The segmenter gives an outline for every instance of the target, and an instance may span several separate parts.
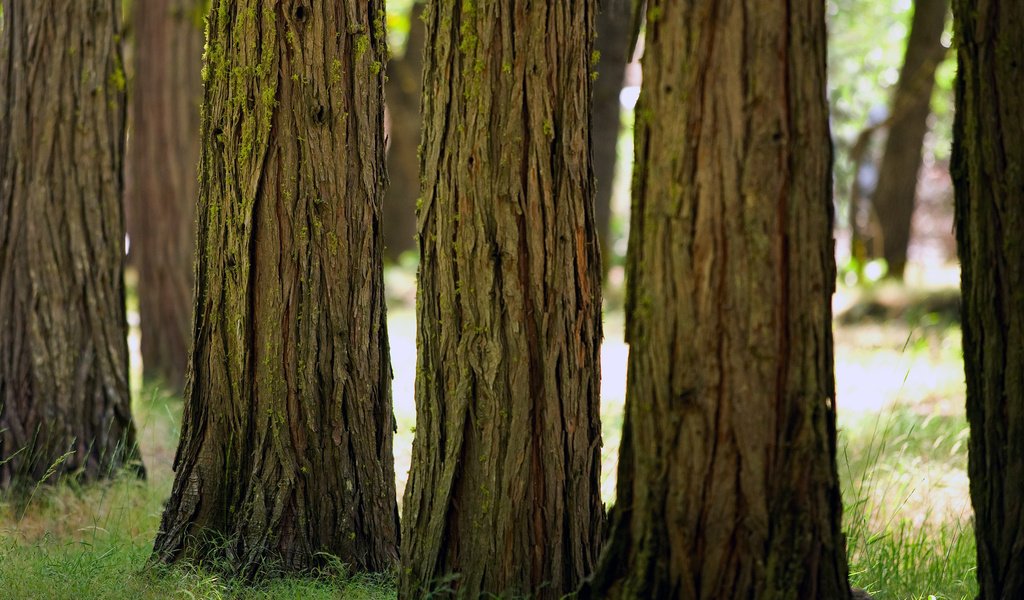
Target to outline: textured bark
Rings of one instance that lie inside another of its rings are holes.
[[[1024,226],[1024,61],[1019,50],[1024,47],[1024,4],[1015,0],[953,1],[958,63],[952,168],[956,200],[956,227],[962,270],[962,325],[967,394],[967,415],[971,430],[968,467],[977,542],[979,599],[1024,599],[1024,369]]]
[[[890,127],[873,202],[878,215],[883,235],[883,255],[888,264],[890,277],[902,278],[906,263],[919,172],[922,160],[923,140],[926,133],[936,69],[947,51],[941,42],[950,0],[915,0],[915,7],[903,65],[892,101],[892,111],[894,118]]]
[[[124,240],[121,174],[125,116],[124,83],[119,44],[120,0],[84,0],[73,2],[5,0],[0,38],[0,410],[0,489],[35,484],[55,465],[54,475],[74,474],[84,480],[102,479],[130,461],[141,472],[130,408],[123,274]]]
[[[485,0],[477,2],[440,2],[429,4],[424,85],[423,201],[419,211],[420,264],[418,298],[417,419],[411,470],[404,501],[401,597],[418,598],[453,574],[458,597],[476,598],[483,594],[531,594],[535,598],[558,598],[575,587],[592,566],[599,543],[603,508],[599,496],[599,428],[600,255],[593,215],[593,179],[589,149],[593,1],[587,0],[541,3],[524,0]]]
[[[246,577],[267,569],[300,571],[319,566],[328,552],[358,570],[388,570],[396,563],[398,526],[392,447],[393,430],[379,222],[384,186],[383,83],[382,62],[386,55],[382,2],[357,0],[323,2],[214,1],[209,18],[202,126],[195,313],[181,440],[175,460],[175,482],[155,544],[155,557],[164,562],[216,559]]]
[[[595,45],[599,59],[596,65],[598,77],[594,83],[592,131],[594,169],[597,175],[596,180],[595,215],[602,253],[606,268],[612,256],[611,245],[611,205],[617,158],[617,145],[621,124],[621,110],[620,95],[629,55],[632,27],[632,2],[628,0],[602,0],[596,20],[597,34]]]
[[[817,0],[782,0],[741,2],[648,0],[643,89],[637,113],[637,160],[628,262],[627,340],[630,346],[626,412],[609,544],[581,596],[597,598],[810,598],[849,598],[837,465],[830,299],[835,275],[832,240],[831,159],[825,92],[825,4]]]
[[[127,214],[132,257],[139,272],[138,292],[141,318],[141,349],[146,377],[164,380],[176,390],[183,390],[191,321],[192,268],[199,147],[199,104],[202,96],[201,71],[203,46],[202,17],[203,0],[146,0],[133,7],[135,76],[131,105],[131,131],[127,161]]]
[[[418,149],[421,135],[421,117],[420,113],[425,26],[421,18],[425,6],[421,1],[413,5],[410,17],[410,28],[404,54],[401,58],[390,62],[388,66],[388,79],[385,90],[390,123],[387,161],[389,184],[384,204],[383,227],[386,257],[395,261],[405,252],[415,248],[414,239],[416,232],[416,202],[420,188]]]

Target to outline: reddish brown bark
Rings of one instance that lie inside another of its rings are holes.
[[[630,345],[626,411],[610,540],[581,597],[709,599],[736,598],[850,598],[835,452],[836,436],[830,299],[836,278],[832,241],[831,155],[825,87],[825,5],[817,0],[743,2],[648,0],[643,89],[637,111],[637,160],[627,268],[627,340]]]
[[[142,473],[131,415],[123,274],[124,236],[121,175],[124,133],[124,80],[119,49],[120,8],[119,0],[82,0],[74,2],[5,0],[0,38],[0,413],[0,489],[33,485],[48,477],[73,476],[85,481],[109,477],[127,463]]]
[[[410,477],[405,491],[400,596],[415,599],[444,586],[451,575],[458,597],[528,594],[537,599],[559,598],[574,589],[591,567],[599,544],[603,508],[599,498],[600,434],[598,414],[600,319],[600,256],[592,206],[594,190],[589,148],[593,1],[580,0],[540,3],[529,0],[485,0],[476,2],[434,2],[428,9],[424,88],[423,201],[419,213],[420,266],[418,295],[417,420]]]
[[[387,571],[397,562],[398,524],[392,448],[393,422],[383,285],[380,213],[384,191],[383,64],[386,52],[382,2],[350,0],[329,3],[216,0],[210,11],[202,133],[195,312],[181,439],[174,464],[175,480],[153,551],[159,561],[213,561],[247,577],[265,571],[305,571],[322,565],[330,554],[356,570]]]

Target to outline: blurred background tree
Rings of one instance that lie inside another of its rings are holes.
[[[204,40],[204,22],[209,0],[149,0],[132,5],[130,11],[133,66],[129,104],[129,131],[125,172],[127,229],[130,241],[131,262],[139,269],[138,293],[141,323],[141,349],[146,377],[165,381],[174,391],[183,389],[189,345],[192,305],[195,206],[198,198],[196,173],[199,154],[199,115],[202,96],[201,64]]]
[[[904,254],[911,264],[909,277],[918,282],[924,277],[924,265],[943,266],[956,262],[952,232],[952,189],[948,173],[952,118],[952,84],[956,66],[948,52],[952,39],[946,0],[918,0],[929,15],[942,14],[943,27],[936,28],[937,18],[919,19],[918,42],[911,43],[916,0],[827,0],[829,31],[829,99],[835,158],[835,184],[837,255],[842,280],[850,284],[876,281],[887,273],[904,275]],[[595,204],[607,275],[607,300],[619,305],[629,216],[634,108],[641,79],[639,61],[629,62],[622,77],[617,74],[627,59],[631,28],[630,1],[606,0],[599,14],[595,57],[594,158],[598,192]],[[390,185],[383,220],[387,260],[408,268],[388,276],[390,298],[412,299],[411,269],[418,263],[413,241],[416,232],[415,205],[419,196],[418,149],[420,135],[419,114],[423,35],[422,3],[417,0],[393,0],[386,5],[390,56],[386,97],[388,104],[389,171]],[[898,119],[907,109],[893,109],[894,103],[913,108],[905,119]],[[895,248],[886,259],[883,249],[886,238]],[[910,135],[899,135],[900,122],[915,131]],[[902,68],[908,70],[902,92],[898,92]],[[914,76],[922,67],[934,67],[934,77],[926,70]],[[642,54],[642,33],[635,56]],[[131,36],[125,56],[132,56]],[[905,191],[914,186],[913,199]]]
[[[825,0],[829,31],[828,95],[835,157],[836,250],[841,272],[834,300],[839,459],[851,582],[883,598],[928,597],[973,598],[977,595],[975,547],[966,468],[969,433],[964,413],[964,377],[959,324],[959,272],[953,236],[952,190],[948,173],[954,67],[948,18],[938,42],[948,55],[937,67],[923,137],[902,154],[920,154],[920,168],[897,169],[913,173],[915,198],[903,282],[883,281],[889,263],[882,257],[883,227],[873,206],[897,110],[893,110],[915,18],[915,0]],[[172,481],[171,463],[179,440],[182,404],[177,392],[141,370],[139,296],[146,294],[140,257],[129,257],[127,296],[133,408],[149,479],[143,484],[128,478],[86,489],[63,485],[64,477],[28,506],[16,506],[0,497],[0,541],[0,586],[9,597],[114,597],[163,598],[186,593],[197,597],[247,595],[247,586],[210,572],[152,577],[144,569]],[[413,397],[416,355],[414,214],[419,190],[419,123],[397,124],[398,101],[393,90],[400,79],[419,87],[418,59],[424,42],[416,40],[415,0],[388,0],[387,27],[392,62],[388,66],[390,114],[392,197],[404,186],[403,201],[385,200],[384,233],[389,236],[390,268],[385,270],[390,350],[394,368],[396,486],[401,494],[409,467],[415,417]],[[627,347],[623,338],[622,284],[630,215],[634,110],[641,84],[640,64],[632,60],[619,80],[607,42],[629,45],[605,23],[599,24],[595,73],[595,109],[608,98],[618,101],[618,128],[614,116],[601,120],[611,142],[603,142],[594,117],[595,169],[598,193],[612,183],[603,258],[607,266],[601,354],[602,498],[609,503],[615,499],[617,457],[623,429]],[[289,597],[346,597],[345,586],[378,588],[378,583],[328,576],[313,583],[285,579],[268,585],[266,598],[281,590]],[[135,89],[133,18],[125,10],[124,64],[129,102]],[[0,4],[0,32],[15,19],[9,7],[31,5],[13,0]],[[395,166],[401,148],[415,171]],[[419,99],[407,101],[408,112],[418,120]],[[601,19],[611,16],[611,0],[601,0]],[[643,27],[633,58],[643,54]],[[387,234],[405,218],[405,233]],[[611,146],[614,167],[602,166]],[[384,597],[394,597],[394,588],[384,584]],[[412,78],[398,76],[408,64]]]
[[[839,217],[837,221],[837,259],[847,284],[876,279],[887,272],[902,277],[907,256],[917,263],[945,264],[956,259],[952,230],[952,190],[948,172],[952,117],[952,84],[956,66],[947,51],[952,44],[946,0],[828,0],[830,38],[829,67],[829,91],[835,159],[835,195]],[[890,238],[889,266],[884,260],[885,237]],[[872,200],[884,205],[880,212]],[[919,214],[912,216],[915,205]]]
[[[388,3],[389,42],[392,56],[388,66],[385,91],[386,109],[386,125],[388,137],[387,164],[390,185],[385,196],[383,226],[386,259],[396,263],[404,253],[415,252],[414,237],[416,233],[416,200],[419,196],[419,162],[421,85],[425,28],[421,18],[425,3],[409,0]]]
[[[829,42],[829,99],[835,158],[835,182],[837,257],[843,279],[850,284],[872,282],[886,274],[903,275],[906,256],[911,261],[911,277],[916,281],[925,276],[923,265],[940,266],[955,262],[955,246],[952,234],[952,189],[948,169],[953,111],[951,90],[956,67],[948,50],[952,42],[947,0],[828,0]],[[636,53],[629,53],[633,4],[623,0],[604,0],[597,21],[593,123],[595,175],[598,183],[595,207],[608,279],[606,297],[615,304],[619,303],[628,228],[633,153],[633,112],[641,80],[640,64],[633,59],[643,52],[643,32]],[[394,0],[387,5],[391,60],[388,73],[389,195],[385,204],[385,236],[388,259],[411,267],[417,263],[414,247],[416,199],[419,195],[418,162],[415,153],[419,143],[419,92],[423,37],[417,0]],[[896,248],[886,257],[882,247],[887,237]],[[879,213],[872,201],[894,209]]]
[[[907,41],[904,61],[897,84],[891,96],[888,120],[888,135],[879,171],[878,184],[872,198],[882,233],[882,254],[891,276],[902,279],[906,263],[919,172],[922,160],[922,143],[927,132],[931,98],[935,80],[935,70],[945,56],[947,50],[941,39],[949,9],[949,0],[916,0]]]
[[[612,263],[612,200],[618,156],[618,139],[624,132],[622,117],[623,107],[620,101],[621,90],[626,83],[626,67],[631,57],[631,38],[633,31],[633,3],[629,0],[604,0],[600,5],[596,22],[597,34],[593,59],[596,75],[593,90],[592,127],[592,148],[596,181],[595,214],[605,271]]]

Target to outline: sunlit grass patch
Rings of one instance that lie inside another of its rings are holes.
[[[0,544],[0,587],[5,598],[61,600],[95,599],[99,600],[188,598],[201,599],[327,599],[379,600],[396,598],[393,576],[388,575],[350,575],[343,569],[334,567],[302,577],[281,577],[252,582],[227,577],[218,570],[193,567],[157,567],[149,564],[150,543],[118,538],[113,534],[99,538],[94,542],[69,542],[48,536],[29,545],[6,542]]]
[[[959,330],[953,327],[926,344],[905,345],[898,350],[881,344],[875,351],[888,354],[890,363],[898,358],[907,370],[898,381],[885,382],[885,407],[879,412],[842,411],[844,381],[839,370],[840,396],[838,466],[842,483],[851,583],[869,591],[878,599],[968,599],[977,596],[975,547],[966,467],[969,430],[963,413],[962,360],[958,352],[934,352],[934,343],[942,349],[959,340]],[[871,350],[837,343],[837,363],[848,368],[845,357],[861,358]],[[887,335],[912,337],[914,332],[890,326]],[[864,332],[846,332],[836,340],[863,339]],[[911,382],[922,376],[931,383],[926,392]],[[924,365],[930,373],[913,373]]]
[[[904,519],[890,524],[885,530],[873,533],[867,531],[849,532],[848,541],[851,585],[867,589],[877,600],[929,599],[972,600],[977,594],[975,546],[973,532],[968,524],[958,523],[929,526],[916,526]]]
[[[870,590],[879,600],[913,598],[973,598],[976,592],[974,543],[966,474],[967,428],[963,413],[962,361],[957,326],[946,324],[929,329],[920,323],[892,322],[840,326],[835,333],[839,422],[839,470],[843,488],[852,584]],[[42,487],[22,513],[13,503],[0,499],[0,598],[55,599],[272,598],[395,598],[395,586],[391,576],[353,575],[336,562],[309,577],[272,578],[253,584],[227,577],[216,567],[152,568],[148,563],[159,520],[172,483],[171,465],[180,431],[181,399],[154,384],[135,387],[133,408],[148,479],[144,482],[128,476],[83,488],[66,481]],[[602,352],[602,497],[613,502],[615,474],[623,415],[627,356],[621,311],[604,316],[605,343]],[[406,307],[389,312],[396,416],[396,480],[400,495],[406,478],[415,419],[415,314]],[[848,407],[851,402],[863,405],[858,411]]]
[[[222,569],[193,567],[155,568],[149,561],[161,514],[173,480],[171,466],[179,432],[182,401],[158,386],[148,385],[136,397],[133,408],[149,479],[143,481],[128,472],[110,481],[81,486],[65,479],[43,485],[29,498],[0,497],[0,598],[35,600],[99,600],[192,598],[199,599],[330,599],[377,600],[397,597],[392,575],[354,575],[334,559],[323,570],[301,577],[271,577],[255,583],[225,577]]]

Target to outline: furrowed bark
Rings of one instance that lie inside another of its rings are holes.
[[[595,573],[580,592],[582,598],[800,598],[846,599],[850,597],[837,472],[831,312],[835,273],[832,238],[831,154],[825,93],[826,47],[824,4],[816,0],[739,2],[648,0],[643,89],[637,111],[637,161],[627,269],[627,341],[630,345],[626,411],[610,537]]]
[[[602,507],[599,496],[600,430],[598,413],[600,320],[600,256],[593,212],[594,183],[590,159],[590,113],[593,1],[587,0],[541,3],[524,0],[486,0],[477,2],[438,2],[428,5],[424,87],[423,200],[419,212],[420,263],[418,301],[417,421],[410,477],[406,488],[400,596],[414,599],[449,584],[453,595],[472,599],[484,594],[529,594],[538,599],[558,598],[574,589],[592,565],[600,542]]]
[[[1024,3],[1002,0],[981,3],[955,0],[953,4],[958,64],[952,167],[956,204],[956,228],[962,271],[962,317],[967,416],[970,428],[968,469],[977,543],[979,598],[986,600],[1024,598],[1024,418],[1024,236],[1024,86],[1024,63],[1019,50],[1024,47]]]
[[[82,0],[74,2],[5,0],[0,38],[0,489],[25,487],[71,475],[84,482],[109,477],[126,464],[143,475],[131,415],[123,274],[124,242],[122,167],[125,113],[124,80],[119,43],[120,2],[115,0]]]
[[[398,527],[392,447],[393,422],[383,285],[380,213],[384,191],[383,64],[386,55],[383,4],[377,1],[311,2],[307,1],[215,0],[209,16],[201,142],[200,194],[193,347],[186,387],[181,441],[175,460],[175,482],[154,547],[159,561],[212,561],[246,577],[272,571],[305,571],[323,564],[328,553],[357,570],[386,571],[396,564]]]

